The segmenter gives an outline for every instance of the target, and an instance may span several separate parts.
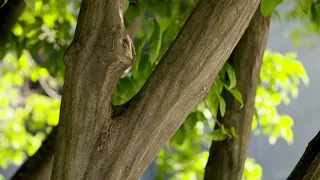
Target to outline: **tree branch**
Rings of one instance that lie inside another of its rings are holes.
[[[52,179],[110,179],[115,180],[138,179],[147,166],[182,123],[193,108],[205,95],[219,71],[242,36],[259,4],[260,0],[201,0],[187,21],[173,44],[158,65],[140,92],[134,97],[126,110],[120,115],[112,118],[111,96],[123,71],[130,66],[132,56],[131,41],[124,28],[121,12],[123,0],[82,0],[74,41],[65,53],[66,74],[59,121],[57,143]]]
[[[320,130],[317,135],[309,142],[307,147],[304,153],[298,163],[295,167],[290,175],[287,179],[288,180],[294,180],[299,179],[303,180],[316,179],[320,179],[320,173],[319,169],[320,165]]]
[[[258,8],[249,26],[229,58],[228,61],[234,67],[237,79],[237,89],[241,92],[243,99],[244,106],[242,109],[239,102],[228,91],[224,89],[222,93],[223,98],[226,100],[226,112],[224,117],[219,119],[222,124],[227,128],[235,127],[236,131],[240,138],[227,141],[212,141],[208,161],[206,166],[204,180],[241,180],[243,171],[244,163],[247,157],[247,153],[250,137],[250,133],[254,109],[254,103],[263,56],[266,45],[269,29],[269,17],[264,17]]]
[[[243,1],[204,0],[200,1],[182,29],[174,43],[166,53],[142,89],[133,99],[127,110],[117,119],[122,129],[118,136],[123,137],[120,142],[116,144],[121,161],[115,161],[113,166],[120,169],[125,163],[126,169],[118,179],[138,178],[157,153],[179,127],[196,104],[200,102],[207,92],[216,76],[224,63],[226,61],[247,27],[260,1]]]
[[[65,81],[62,98],[59,124],[58,126],[57,143],[53,168],[52,179],[117,179],[114,170],[111,166],[117,157],[117,151],[114,147],[117,137],[120,130],[118,124],[112,120],[112,111],[111,98],[117,82],[124,70],[128,68],[132,63],[133,53],[133,44],[124,26],[123,19],[123,14],[126,0],[82,0],[75,36],[73,41],[65,53],[64,60],[66,67]],[[115,152],[111,156],[109,152]]]

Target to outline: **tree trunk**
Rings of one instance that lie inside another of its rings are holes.
[[[241,180],[244,164],[247,157],[247,153],[250,137],[250,133],[254,109],[254,103],[263,55],[266,45],[269,29],[269,17],[264,17],[258,8],[249,26],[229,58],[228,61],[234,67],[237,79],[237,87],[241,93],[243,98],[244,107],[240,108],[240,103],[228,92],[225,89],[222,94],[226,102],[226,111],[225,115],[220,122],[227,128],[235,127],[236,131],[239,135],[239,139],[234,139],[230,141],[213,141],[210,150],[209,158],[206,166],[204,180]]]
[[[294,180],[298,179],[305,180],[316,180],[320,179],[320,130],[317,135],[310,141],[303,155],[298,163],[290,175],[287,179],[288,180]]]
[[[74,40],[66,52],[64,58],[66,69],[64,89],[62,98],[60,120],[53,169],[52,179],[110,179],[115,180],[138,179],[148,165],[162,147],[179,127],[196,104],[204,97],[219,71],[242,36],[259,4],[260,0],[201,0],[185,24],[174,43],[164,56],[142,89],[128,104],[124,111],[116,116],[112,116],[111,97],[117,82],[123,71],[131,65],[132,57],[131,41],[125,30],[121,13],[124,7],[124,0],[83,0],[82,3]]]
[[[42,144],[41,146],[33,156],[29,157],[13,176],[10,180],[50,180],[53,165],[54,155],[54,150],[57,133],[57,126],[55,126]],[[125,107],[126,106],[115,106],[117,107],[113,107],[114,111],[112,116],[115,116],[121,113]]]

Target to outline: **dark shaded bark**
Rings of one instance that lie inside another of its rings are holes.
[[[295,167],[290,175],[287,179],[288,180],[298,180],[296,179],[303,180],[316,180],[320,179],[320,130],[317,135],[309,142],[307,147],[304,153],[298,163]]]
[[[38,151],[23,164],[12,178],[12,180],[46,180],[50,179],[51,171],[52,171],[53,157],[55,140],[56,140],[57,129],[55,126],[52,131],[48,136]]]
[[[11,29],[18,19],[22,13],[26,5],[25,1],[23,0],[10,0],[1,8],[0,9],[0,48],[3,46],[7,38],[7,37],[11,31]]]
[[[263,55],[266,45],[269,29],[269,22],[270,18],[262,16],[259,8],[253,17],[249,26],[229,58],[228,62],[233,65],[237,79],[237,89],[241,92],[243,99],[244,107],[240,109],[240,104],[230,93],[225,90],[223,91],[222,95],[226,102],[226,112],[223,118],[218,118],[219,121],[227,128],[235,127],[236,131],[239,135],[239,139],[234,139],[226,141],[213,141],[210,150],[209,158],[206,166],[204,180],[241,180],[244,164],[247,157],[247,150],[249,143],[251,126],[254,110],[254,103],[259,76]]]
[[[132,63],[132,56],[131,41],[125,29],[121,12],[125,7],[120,5],[125,0],[82,0],[81,7],[74,40],[66,52],[64,58],[66,66],[65,82],[63,91],[53,171],[51,179],[96,179],[110,179],[115,180],[138,179],[148,165],[183,122],[194,106],[202,100],[218,73],[245,31],[261,0],[200,0],[174,42],[159,63],[141,90],[132,100],[126,109],[116,117],[112,117],[111,97],[120,76]]]

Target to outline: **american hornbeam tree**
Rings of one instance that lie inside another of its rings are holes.
[[[127,16],[130,21],[129,26],[123,14],[127,8],[128,2],[121,0],[82,0],[74,38],[64,55],[65,71],[63,91],[58,129],[54,128],[38,152],[25,163],[13,179],[49,179],[53,168],[51,179],[138,179],[147,166],[176,131],[178,141],[190,132],[185,133],[188,124],[181,124],[186,120],[194,125],[191,116],[200,114],[194,108],[204,106],[206,110],[210,109],[211,116],[216,117],[215,129],[212,133],[213,140],[207,165],[205,171],[204,179],[241,179],[246,158],[252,119],[254,110],[256,91],[260,92],[264,89],[260,87],[259,81],[270,80],[270,74],[261,74],[260,69],[269,29],[269,17],[264,17],[261,13],[269,15],[280,2],[261,0],[261,12],[258,8],[260,0],[227,1],[215,0],[200,0],[191,5],[179,18],[179,25],[166,23],[181,31],[176,37],[174,32],[167,31],[162,35],[160,28],[164,23],[153,20],[154,32],[149,43],[149,57],[142,53],[146,38],[139,39],[134,49],[132,40],[141,21],[142,15],[130,19],[130,7]],[[304,177],[309,178],[317,175],[318,158],[314,155],[320,152],[315,148],[319,140],[315,138],[290,177]],[[73,22],[72,16],[67,12],[59,12],[44,19],[45,25],[40,27],[44,33],[39,34],[39,39],[45,39],[53,44],[51,49],[57,51],[69,43],[61,41],[51,41],[56,32],[51,32],[50,28],[65,23],[59,16],[65,17],[68,22]],[[44,81],[42,76],[47,77],[49,73],[43,68],[32,69],[29,78],[33,81],[39,81],[40,91],[48,96],[59,98],[59,93],[47,87],[51,80]],[[29,53],[23,52],[17,45],[20,66],[26,66],[26,60],[38,56],[35,60],[41,64],[41,52],[31,49]],[[129,71],[138,87],[128,86],[135,89],[124,98],[119,95],[127,91],[119,88],[119,84],[134,82],[122,76]],[[10,12],[13,20],[5,24],[0,31],[8,33],[22,10],[15,11],[2,9],[0,12]],[[305,71],[294,61],[290,65],[295,75],[293,79],[306,78]],[[317,4],[307,0],[301,3],[302,11],[317,13]],[[38,13],[49,8],[40,1],[33,3],[27,1],[27,5],[32,7]],[[21,21],[26,24],[36,22],[29,14],[22,16]],[[22,37],[21,26],[15,26],[12,34]],[[169,37],[174,39],[163,46],[158,42]],[[154,2],[134,1],[142,7]],[[281,117],[280,122],[292,122],[289,117]],[[54,70],[62,67],[48,68],[52,74],[60,75]],[[290,87],[294,93],[297,82],[293,80]],[[27,103],[32,104],[40,98],[29,98]],[[56,138],[54,162],[53,166],[53,142]],[[25,34],[28,39],[39,32]],[[62,32],[60,37],[68,37],[68,32]],[[283,60],[282,56],[276,55],[274,59]],[[50,111],[57,106],[49,106],[46,110]],[[34,148],[27,147],[28,151],[35,152]],[[15,1],[9,0],[4,8]],[[28,84],[23,93],[30,91]],[[31,111],[37,120],[36,111]],[[15,113],[26,117],[26,113]],[[290,128],[286,127],[286,132],[291,133]],[[22,9],[26,6],[20,0]],[[269,55],[263,62],[268,63]],[[145,63],[145,59],[155,64]],[[46,99],[47,105],[52,102]],[[26,79],[24,84],[30,83]],[[136,33],[141,37],[141,32]],[[7,45],[4,49],[10,49]],[[11,59],[7,55],[5,59]],[[260,119],[264,119],[260,113]]]
[[[161,60],[140,91],[127,103],[118,107],[111,106],[112,94],[123,71],[130,67],[135,57],[132,42],[124,27],[123,14],[125,7],[125,1],[98,0],[92,1],[82,1],[75,36],[64,57],[66,71],[58,129],[53,170],[51,179],[138,179],[151,161],[179,127],[193,108],[197,104],[204,98],[215,78],[247,27],[259,4],[259,0],[229,1],[211,1],[207,0],[199,1],[174,42]]]

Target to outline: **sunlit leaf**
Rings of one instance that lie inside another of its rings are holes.
[[[231,127],[231,134],[234,138],[238,139],[239,137],[237,133],[236,132],[235,128],[233,127]]]
[[[271,14],[275,9],[282,1],[283,0],[262,0],[260,6],[261,11],[264,16],[267,16]]]
[[[217,129],[216,129],[212,132],[211,133],[212,136],[211,136],[214,141],[222,141],[227,139],[228,138],[228,134],[223,133],[221,128]]]
[[[286,115],[284,115],[280,117],[280,121],[279,124],[284,127],[292,127],[294,123],[291,117]]]
[[[19,36],[22,35],[23,31],[23,29],[20,24],[17,23],[17,25],[16,23],[12,29],[12,31],[15,36]]]
[[[221,127],[221,132],[224,134],[229,135],[230,132],[229,129],[225,128],[223,124]]]
[[[228,90],[229,89],[231,89],[235,87],[236,85],[236,75],[234,70],[232,66],[227,62],[226,62],[224,66],[225,71],[227,72],[228,76],[230,82]]]
[[[220,96],[219,97],[219,108],[221,116],[222,117],[224,117],[226,109],[226,104],[224,99]]]
[[[243,179],[246,180],[261,180],[262,178],[262,167],[258,164],[256,163],[254,159],[251,158],[247,158],[244,166]]]
[[[239,90],[235,88],[230,89],[228,90],[235,98],[241,105],[241,109],[243,106],[243,101],[242,96]]]
[[[307,14],[308,14],[311,7],[313,1],[311,0],[299,0],[300,2],[300,6],[303,12]]]

